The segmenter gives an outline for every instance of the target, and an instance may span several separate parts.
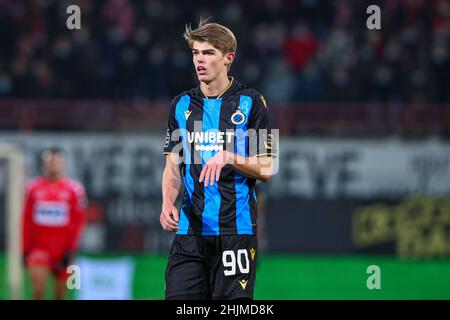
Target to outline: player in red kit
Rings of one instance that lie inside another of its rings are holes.
[[[76,252],[85,219],[85,208],[87,201],[84,188],[81,183],[68,177],[64,176],[64,159],[62,151],[56,147],[43,152],[42,157],[45,175],[37,178],[28,183],[26,190],[23,220],[23,250],[25,263],[30,273],[33,292],[33,299],[43,299],[45,286],[47,281],[51,275],[55,275],[55,299],[63,299],[66,292],[66,281],[68,277],[66,270]]]

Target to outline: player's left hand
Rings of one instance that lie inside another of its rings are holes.
[[[200,173],[199,182],[204,182],[205,187],[209,185],[214,185],[214,181],[218,181],[220,176],[221,171],[225,165],[233,163],[233,158],[234,154],[230,152],[225,150],[221,150],[213,157],[207,162]]]

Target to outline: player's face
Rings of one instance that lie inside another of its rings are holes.
[[[192,47],[193,57],[193,61],[198,79],[201,82],[209,83],[213,81],[222,74],[227,74],[227,69],[228,65],[233,61],[234,53],[224,54],[216,48],[211,44],[207,42],[202,42],[194,41]]]
[[[53,176],[59,176],[63,174],[64,168],[64,159],[62,155],[57,153],[49,153],[45,155],[44,155],[43,159],[44,163],[44,168],[47,174]]]

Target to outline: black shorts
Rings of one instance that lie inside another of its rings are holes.
[[[176,235],[172,244],[165,276],[166,285],[165,290],[165,299],[197,299],[204,300],[213,299],[218,300],[241,299],[253,299],[253,294],[256,270],[257,236],[247,235],[202,236],[188,235]]]

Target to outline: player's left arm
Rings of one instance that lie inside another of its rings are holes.
[[[225,152],[231,153],[231,163],[235,170],[248,177],[261,180],[265,182],[269,180],[273,176],[274,172],[274,165],[273,158],[268,156],[262,156],[244,157],[227,151]]]
[[[205,164],[201,172],[199,179],[200,182],[204,182],[205,186],[213,185],[214,181],[218,181],[223,167],[228,164],[232,165],[235,170],[248,177],[261,180],[265,182],[269,180],[274,174],[274,167],[273,158],[268,156],[262,156],[244,157],[225,150],[221,150]]]
[[[77,250],[81,234],[86,221],[86,215],[87,199],[85,189],[81,183],[76,183],[74,189],[74,196],[73,201],[71,207],[71,219],[69,229],[69,236],[67,249],[72,255]]]
[[[69,266],[73,262],[78,246],[80,238],[86,219],[86,215],[87,199],[86,195],[85,190],[82,184],[78,182],[74,182],[73,187],[73,193],[72,197],[70,201],[70,219],[67,231],[68,235],[66,249],[58,267],[58,269],[63,270]]]
[[[248,177],[264,181],[268,181],[273,175],[275,171],[273,158],[277,156],[276,145],[275,141],[278,136],[273,134],[271,127],[269,113],[265,100],[261,95],[257,95],[253,100],[253,105],[248,122],[248,138],[249,140],[248,155],[244,156],[225,150],[220,151],[206,163],[200,175],[200,182],[204,182],[206,186],[214,184],[214,181],[218,181],[223,167],[228,164],[232,165],[235,170]]]

